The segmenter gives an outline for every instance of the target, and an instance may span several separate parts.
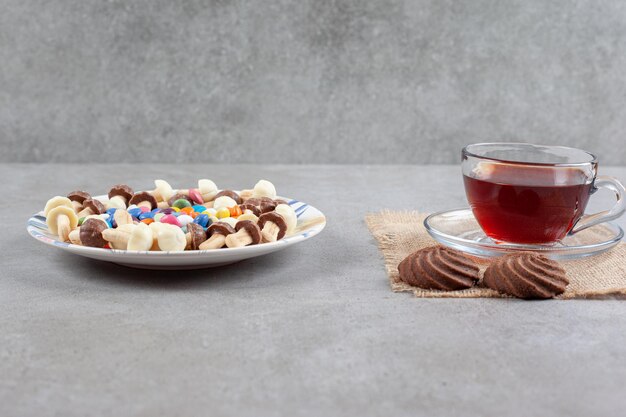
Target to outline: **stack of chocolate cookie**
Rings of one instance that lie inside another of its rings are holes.
[[[511,254],[495,259],[484,272],[481,284],[502,293],[524,299],[543,299],[552,298],[563,293],[569,283],[565,271],[560,264],[537,253],[521,252]],[[460,290],[472,287],[478,283],[480,279],[479,268],[475,261],[457,250],[441,246],[433,246],[416,251],[405,258],[398,266],[400,277],[407,284],[421,288],[448,291]]]

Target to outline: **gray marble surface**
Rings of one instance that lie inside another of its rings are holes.
[[[469,0],[286,1],[282,0],[186,1],[156,0],[2,0],[0,10],[0,162],[132,162],[355,163],[457,163],[462,144],[504,140],[569,145],[597,152],[606,164],[626,164],[623,134],[626,130],[626,3],[621,0]]]
[[[585,300],[529,302],[505,299],[417,299],[390,291],[381,256],[362,219],[366,213],[386,208],[433,211],[465,204],[458,166],[343,166],[83,165],[0,164],[6,198],[0,201],[0,385],[0,416],[166,415],[171,416],[449,416],[531,416],[622,416],[626,403],[626,302],[619,300]],[[165,177],[175,186],[191,185],[200,177],[210,177],[222,186],[247,187],[261,177],[275,181],[280,193],[312,203],[328,215],[328,226],[321,235],[279,253],[212,270],[169,272],[149,272],[81,258],[38,243],[25,232],[27,216],[41,209],[48,197],[78,188],[102,194],[114,183],[129,181],[135,188],[148,188],[154,178]],[[604,168],[602,173],[626,178],[626,168]],[[599,195],[596,206],[608,203]]]

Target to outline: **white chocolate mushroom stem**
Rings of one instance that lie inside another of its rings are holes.
[[[246,246],[254,242],[249,233],[244,229],[240,229],[238,232],[228,235],[225,240],[226,246],[230,248],[241,247]]]
[[[79,245],[81,245],[82,244],[80,240],[80,227],[78,227],[70,232],[68,236],[69,240],[72,244]]]
[[[169,206],[168,202],[163,201],[159,201],[157,204],[157,208],[162,209],[169,208]]]
[[[133,220],[131,215],[124,209],[119,209],[117,210],[116,210],[113,216],[114,219],[118,228],[123,225],[128,224],[133,224]]]
[[[155,200],[159,203],[165,201],[157,189],[155,189],[148,192],[155,198]]]
[[[200,250],[214,249],[218,249],[224,246],[226,237],[223,235],[217,233],[212,235],[209,239],[202,243],[199,247]]]
[[[275,222],[267,221],[264,226],[261,232],[263,241],[266,242],[275,242],[277,239],[280,232],[280,228]]]
[[[94,214],[91,208],[87,207],[85,208],[76,215],[79,217],[79,218]]]
[[[123,225],[115,229],[106,229],[102,231],[102,236],[104,240],[108,241],[113,249],[119,249],[123,250],[127,249],[129,239],[130,239],[134,225],[131,224],[130,227]]]
[[[72,201],[72,207],[73,207],[75,212],[77,212],[77,213],[83,209],[83,205],[80,202],[76,201]]]
[[[142,208],[140,207],[145,207],[151,210],[152,209],[152,205],[151,205],[150,201],[142,201],[137,204],[137,207]]]
[[[253,197],[253,190],[251,189],[243,189],[245,190],[241,190],[241,191],[239,194],[241,201],[244,202],[249,199]]]
[[[69,217],[65,215],[58,215],[57,220],[58,236],[60,240],[64,242],[68,240],[70,232],[71,232],[70,221]]]
[[[108,208],[125,209],[127,206],[127,200],[122,196],[117,195],[112,197],[111,197],[106,204],[107,210]]]

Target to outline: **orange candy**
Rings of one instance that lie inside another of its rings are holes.
[[[235,218],[241,215],[242,215],[242,211],[240,207],[237,205],[229,208],[230,216]]]
[[[154,222],[154,219],[150,218],[144,218],[146,219],[142,219],[141,222],[146,224],[147,225],[148,225]]]
[[[181,209],[180,212],[184,212],[186,214],[191,215],[194,211],[192,207],[185,207]]]
[[[195,219],[200,213],[196,212],[197,211],[192,211],[190,214],[191,217]]]

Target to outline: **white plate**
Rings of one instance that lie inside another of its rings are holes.
[[[62,242],[55,236],[49,233],[42,211],[34,215],[28,220],[27,230],[29,234],[39,241],[66,251],[93,259],[112,262],[131,267],[149,269],[197,269],[221,266],[282,250],[297,243],[302,242],[316,235],[322,231],[326,224],[325,216],[318,209],[305,203],[290,198],[276,197],[289,202],[296,212],[298,219],[296,232],[276,242],[266,243],[238,248],[226,248],[210,250],[180,251],[132,251],[97,248],[83,246]],[[107,196],[95,196],[99,201],[107,202]]]
[[[470,208],[443,211],[432,214],[424,220],[424,226],[432,237],[440,243],[476,256],[489,258],[501,256],[512,252],[527,251],[538,252],[550,258],[559,260],[580,258],[603,253],[618,244],[624,235],[623,230],[617,225],[610,223],[603,223],[589,228],[575,234],[567,236],[559,242],[552,245],[526,245],[522,244],[498,243],[487,237],[480,227]]]

